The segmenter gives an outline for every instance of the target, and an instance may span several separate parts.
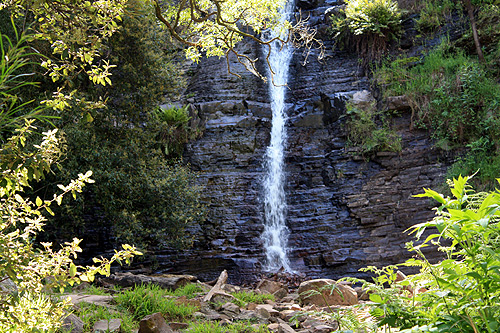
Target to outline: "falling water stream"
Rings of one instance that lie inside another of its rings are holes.
[[[292,272],[287,254],[288,250],[287,246],[289,233],[286,223],[286,210],[287,206],[284,186],[285,182],[284,159],[284,154],[287,138],[286,128],[285,97],[290,62],[292,55],[292,46],[287,44],[282,48],[276,41],[272,48],[269,60],[270,67],[274,72],[274,76],[271,80],[271,73],[268,68],[269,93],[271,101],[272,117],[271,139],[266,151],[265,161],[266,173],[264,180],[264,202],[265,222],[262,236],[266,258],[264,269],[268,271],[276,271],[282,268],[287,272]],[[288,0],[281,13],[282,20],[288,20],[293,8],[293,0]],[[276,32],[271,32],[272,37],[276,36]]]

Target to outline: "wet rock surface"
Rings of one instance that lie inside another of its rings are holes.
[[[433,217],[429,201],[412,197],[426,187],[436,188],[441,184],[451,157],[447,153],[435,148],[426,132],[411,129],[411,113],[404,110],[394,119],[392,125],[401,136],[403,149],[400,153],[380,152],[373,156],[363,157],[347,145],[344,125],[345,101],[355,95],[363,95],[370,87],[356,57],[351,54],[333,51],[333,43],[325,38],[326,58],[320,62],[316,58],[318,51],[314,49],[304,64],[304,54],[298,51],[294,54],[290,70],[289,90],[287,94],[288,136],[285,161],[287,175],[286,186],[288,210],[287,225],[290,230],[289,253],[292,268],[312,278],[323,277],[359,276],[358,268],[370,265],[381,266],[400,262],[411,256],[403,246],[411,237],[403,233],[409,227]],[[264,174],[264,156],[270,137],[271,115],[267,85],[233,61],[230,68],[241,75],[241,79],[228,74],[225,60],[207,59],[191,69],[192,79],[187,91],[191,95],[185,100],[198,109],[204,129],[203,136],[186,147],[184,159],[200,174],[199,183],[203,188],[203,198],[210,215],[202,225],[196,225],[189,231],[195,240],[193,249],[181,252],[165,251],[156,253],[160,271],[193,274],[204,280],[213,280],[223,268],[229,271],[232,282],[254,281],[264,267],[264,255],[260,236],[263,230],[262,181]],[[326,11],[337,3],[304,1],[299,4],[313,15],[311,21],[322,36],[326,36]],[[251,42],[241,46],[243,51],[255,58],[263,58],[261,50]],[[396,109],[404,109],[401,100]]]

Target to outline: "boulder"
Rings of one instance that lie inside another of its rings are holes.
[[[11,279],[7,277],[2,277],[4,278],[0,278],[0,293],[2,293],[13,294],[18,292],[17,286]]]
[[[176,322],[171,322],[167,325],[174,331],[183,330],[188,328],[189,326],[189,324],[188,323]]]
[[[62,333],[83,333],[84,322],[77,316],[73,314],[69,314],[63,321],[63,323],[60,329]]]
[[[358,304],[358,298],[355,290],[349,286],[337,283],[333,280],[327,279],[317,279],[313,280],[305,281],[300,284],[298,291],[300,297],[299,299],[302,304],[312,304],[317,306],[338,305],[351,305]]]
[[[280,289],[273,293],[273,294],[277,300],[280,300],[284,298],[288,295],[288,292],[286,288],[280,288]]]
[[[374,106],[375,100],[373,96],[370,91],[366,90],[355,92],[350,102],[352,105],[359,109],[364,110],[368,110]]]
[[[266,279],[262,279],[257,285],[255,289],[257,289],[264,293],[273,294],[279,290],[283,288],[283,284],[279,282]]]
[[[166,322],[161,313],[155,313],[145,317],[140,321],[138,333],[170,333],[174,331],[171,328]]]
[[[76,305],[82,302],[84,302],[101,306],[105,307],[109,307],[110,305],[113,301],[113,296],[105,295],[87,295],[75,294],[71,294],[63,297],[63,299],[69,299],[70,304]]]
[[[285,323],[275,323],[268,325],[268,327],[269,331],[277,333],[294,333],[296,332],[292,327]]]
[[[117,333],[121,332],[121,319],[111,319],[109,320],[102,320],[98,321],[94,324],[93,331],[95,333]]]
[[[228,302],[223,305],[222,306],[222,313],[232,318],[237,316],[240,312],[240,308],[235,304],[231,302]]]
[[[271,317],[278,317],[279,315],[279,311],[275,310],[272,305],[266,304],[261,304],[257,305],[255,310],[259,315],[260,316],[266,319],[268,319]]]
[[[403,96],[390,96],[386,98],[387,108],[388,110],[395,111],[400,111],[410,109],[410,105],[406,96],[402,95]]]

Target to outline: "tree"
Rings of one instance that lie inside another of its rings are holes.
[[[480,42],[477,30],[475,17],[474,16],[474,8],[472,3],[471,0],[463,0],[463,2],[468,14],[471,26],[471,29],[473,34],[473,38],[477,54],[480,62],[484,63],[485,59],[482,51]],[[476,3],[481,3],[486,1],[480,0],[475,0]]]
[[[67,185],[59,184],[57,192],[45,200],[38,197],[32,200],[24,194],[32,182],[42,178],[64,153],[63,143],[55,128],[42,134],[42,139],[35,144],[27,144],[36,141],[33,137],[36,129],[33,125],[34,119],[28,120],[27,118],[39,117],[40,108],[29,102],[19,103],[20,98],[17,94],[23,86],[34,85],[27,74],[21,71],[33,55],[23,43],[34,37],[29,35],[20,35],[17,43],[12,43],[8,37],[0,33],[0,43],[2,54],[0,65],[0,132],[6,129],[13,131],[13,135],[0,145],[0,284],[8,280],[14,285],[10,291],[0,290],[0,332],[13,332],[54,331],[61,325],[61,320],[70,306],[70,302],[61,302],[47,296],[41,291],[48,291],[84,281],[92,281],[96,274],[110,275],[110,264],[116,261],[130,262],[131,257],[140,254],[133,246],[125,245],[110,258],[94,258],[95,266],[84,267],[75,265],[73,261],[81,250],[78,238],[66,243],[58,250],[54,250],[51,243],[36,243],[36,236],[42,231],[46,218],[41,212],[52,214],[51,204],[61,205],[64,196],[70,193],[76,196],[86,183],[91,183],[91,172],[81,173],[78,178],[70,181]]]

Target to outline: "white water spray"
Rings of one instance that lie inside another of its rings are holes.
[[[285,126],[287,118],[285,111],[285,97],[289,66],[292,55],[292,47],[287,44],[282,47],[276,41],[272,48],[269,60],[270,67],[274,72],[274,76],[271,80],[271,74],[268,68],[269,90],[271,100],[272,118],[271,140],[266,152],[266,158],[265,165],[267,170],[263,185],[265,194],[264,202],[265,218],[264,230],[262,236],[266,258],[264,269],[268,271],[276,271],[282,268],[287,272],[292,272],[287,254],[288,250],[287,246],[289,233],[286,223],[286,200],[284,188],[285,179],[284,166],[284,152],[286,144],[287,135]],[[293,0],[288,0],[281,12],[281,20],[288,20],[293,8]],[[272,37],[276,36],[277,32],[271,32]]]

